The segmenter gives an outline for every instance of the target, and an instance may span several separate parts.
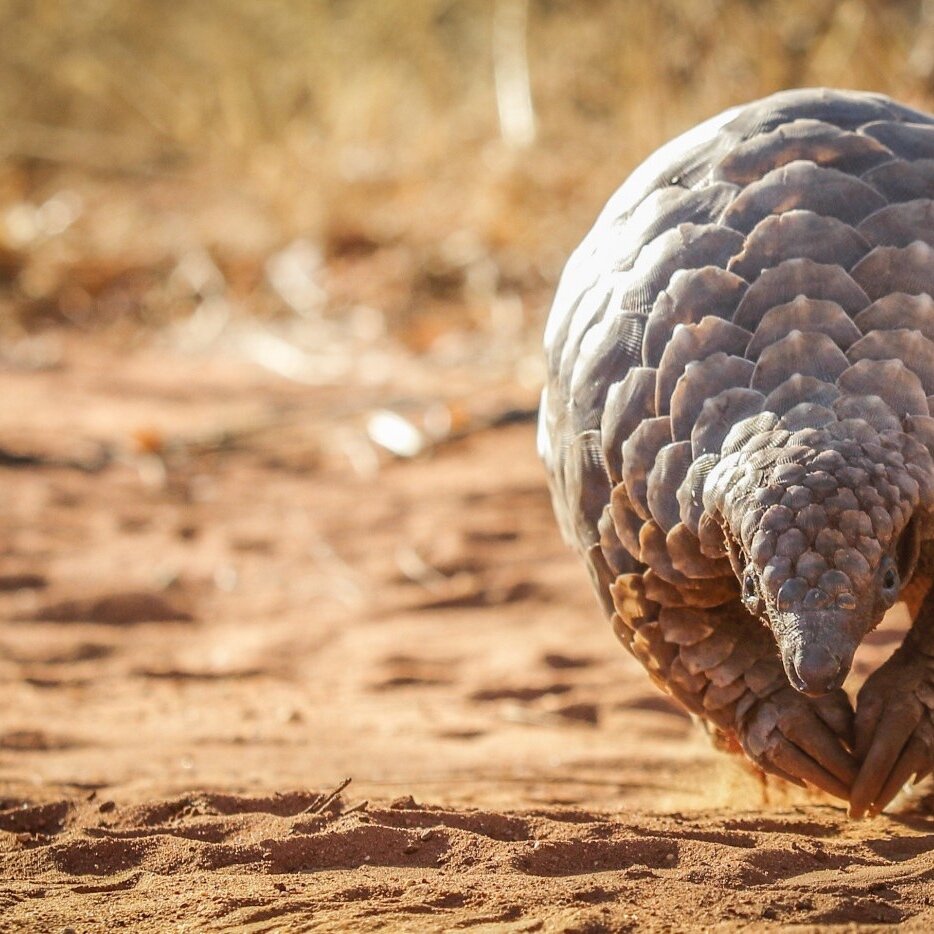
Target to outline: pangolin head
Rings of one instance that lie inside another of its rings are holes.
[[[900,431],[879,433],[863,423],[851,419],[795,432],[772,428],[724,459],[710,477],[720,492],[718,524],[739,584],[743,604],[773,630],[790,684],[800,691],[816,697],[840,686],[848,674],[858,645],[891,607],[914,570],[919,548],[917,524],[911,521],[919,502],[918,465],[905,462],[914,442]]]

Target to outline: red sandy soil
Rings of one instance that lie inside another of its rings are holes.
[[[616,643],[590,592],[585,573],[557,537],[529,423],[478,431],[414,460],[370,463],[360,455],[361,413],[380,402],[377,391],[301,388],[224,360],[191,359],[154,347],[127,354],[69,338],[58,366],[38,372],[7,363],[0,371],[0,476],[0,930],[149,930],[641,931],[797,929],[934,930],[934,824],[920,795],[902,815],[850,823],[837,803],[760,779],[710,746],[702,732],[662,697]]]

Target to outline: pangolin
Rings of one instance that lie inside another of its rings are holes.
[[[657,151],[618,189],[563,270],[544,339],[548,375],[540,407],[538,442],[563,536],[582,554],[614,632],[656,683],[705,723],[721,746],[743,752],[763,770],[848,800],[851,816],[879,813],[909,779],[919,780],[934,767],[934,223],[934,117],[877,94],[820,89],[785,91],[709,119]],[[896,601],[904,601],[914,622],[902,645],[864,684],[853,707],[842,688],[857,646]]]

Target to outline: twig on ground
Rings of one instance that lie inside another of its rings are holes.
[[[368,806],[368,800],[364,800],[360,802],[342,812],[341,816],[345,816],[357,812],[365,811]]]
[[[319,794],[311,804],[300,813],[304,814],[320,814],[348,787],[353,778],[348,777],[338,784],[331,792]]]

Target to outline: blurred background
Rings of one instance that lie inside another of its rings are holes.
[[[625,175],[658,145],[718,111],[789,86],[828,86],[880,90],[914,106],[934,106],[934,0],[0,0],[0,879],[26,879],[10,903],[25,929],[98,928],[102,918],[136,928],[153,911],[164,930],[231,912],[236,927],[273,924],[284,903],[307,927],[308,912],[332,912],[337,930],[372,930],[365,911],[424,911],[426,905],[487,924],[528,914],[523,930],[583,903],[596,921],[547,929],[606,930],[608,905],[629,912],[633,885],[646,885],[671,860],[671,826],[605,842],[602,817],[588,808],[627,813],[751,808],[752,823],[688,831],[678,845],[686,888],[662,871],[656,889],[681,928],[686,904],[701,917],[842,922],[907,918],[899,878],[923,895],[925,868],[882,876],[879,855],[920,852],[930,836],[896,847],[891,823],[829,857],[804,833],[837,839],[841,831],[826,807],[780,824],[756,812],[810,799],[800,790],[768,789],[707,740],[614,641],[576,557],[559,541],[532,426],[544,365],[539,351],[545,316],[562,266]],[[578,808],[553,847],[539,850],[538,829],[491,812],[454,812],[448,830],[428,831],[414,799],[449,808]],[[851,885],[795,899],[805,870],[866,863]],[[289,866],[352,868],[366,862],[373,884],[285,876],[275,850]],[[88,887],[87,874],[140,873]],[[394,803],[371,820],[366,801]],[[769,827],[777,841],[735,829]]]
[[[562,263],[614,188],[658,143],[725,107],[787,86],[826,85],[879,90],[924,108],[934,96],[934,4],[929,0],[779,0],[658,0],[226,0],[180,4],[162,0],[1,0],[0,10],[0,333],[7,342],[53,326],[133,342],[171,325],[173,342],[191,351],[227,346],[289,377],[315,382],[389,379],[391,367],[365,351],[377,345],[450,364],[465,360],[533,389],[540,379],[537,337]]]

